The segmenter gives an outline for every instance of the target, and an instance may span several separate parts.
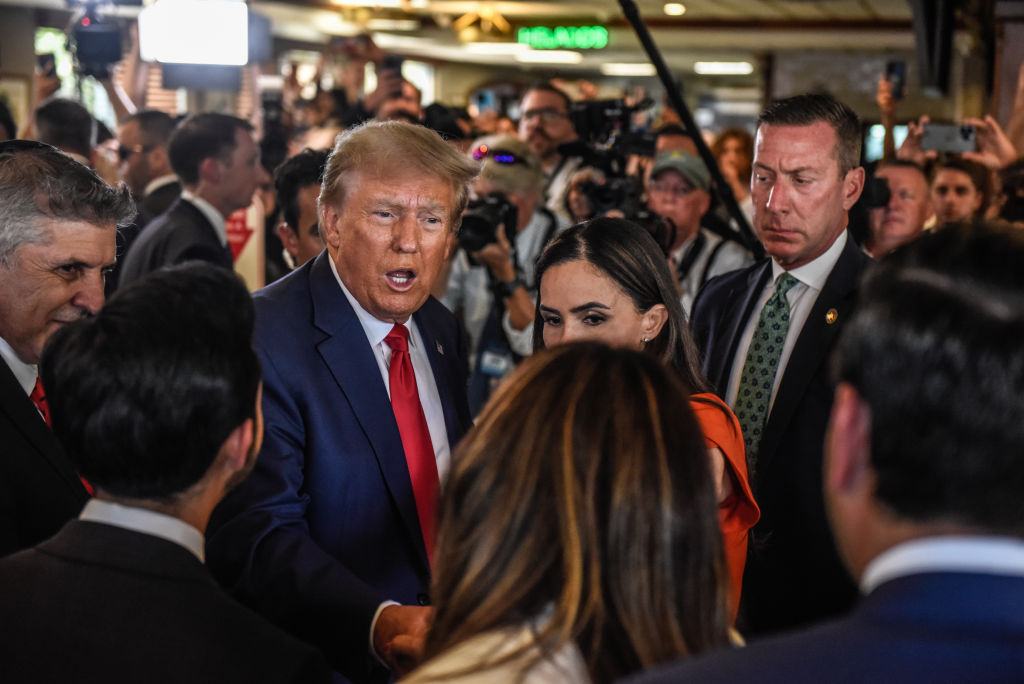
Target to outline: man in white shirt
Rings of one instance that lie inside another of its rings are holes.
[[[55,148],[39,142],[14,140],[0,143],[0,279],[0,556],[34,545],[56,533],[62,525],[77,514],[89,496],[86,488],[54,437],[45,418],[45,394],[37,378],[37,365],[47,340],[56,330],[74,321],[94,315],[104,303],[104,274],[114,265],[116,227],[129,221],[135,210],[127,189],[114,190],[88,168]]]
[[[379,663],[385,660],[396,675],[415,660],[430,618],[429,593],[435,502],[455,445],[471,424],[465,390],[466,354],[456,318],[431,294],[450,251],[478,164],[449,146],[434,131],[404,121],[372,121],[341,134],[328,161],[318,204],[326,251],[256,294],[256,346],[264,365],[267,436],[253,476],[227,498],[215,514],[208,549],[211,566],[225,585],[278,624],[319,646],[336,668],[353,681],[387,681],[391,675]]]
[[[519,135],[529,145],[540,160],[545,178],[542,200],[547,208],[567,223],[571,221],[565,202],[571,177],[582,166],[582,158],[578,156],[566,156],[559,152],[559,146],[577,141],[578,136],[571,119],[572,101],[568,95],[551,83],[542,82],[530,86],[524,93],[520,102]]]
[[[231,115],[209,112],[190,116],[175,129],[168,148],[171,166],[183,185],[181,196],[166,212],[145,227],[126,255],[119,282],[125,284],[161,267],[196,260],[208,262],[229,269],[233,269],[233,255],[228,243],[226,220],[235,211],[249,206],[256,188],[271,181],[260,161],[260,150],[253,137],[253,127],[247,122]]]
[[[676,232],[669,256],[678,284],[683,311],[689,316],[696,296],[703,284],[713,277],[748,266],[754,261],[751,253],[736,241],[728,240],[701,225],[702,219],[710,207],[710,173],[702,160],[681,150],[670,150],[658,154],[654,161],[647,186],[649,208],[660,216],[671,220]]]
[[[51,539],[0,561],[0,611],[13,637],[0,640],[5,681],[288,682],[329,681],[331,671],[314,648],[298,642],[233,600],[217,587],[204,565],[204,532],[212,510],[224,493],[247,475],[257,455],[263,430],[259,411],[260,365],[252,346],[253,310],[247,290],[235,274],[206,264],[193,264],[159,273],[119,292],[94,318],[75,321],[55,332],[42,355],[41,366],[54,431],[72,462],[95,487],[95,498]]]
[[[694,303],[692,324],[708,378],[736,413],[744,433],[754,493],[761,509],[744,578],[740,625],[750,634],[760,634],[800,625],[848,609],[857,591],[837,557],[827,525],[821,490],[822,446],[833,394],[828,361],[839,332],[854,306],[859,278],[869,260],[847,235],[848,211],[858,198],[864,184],[864,170],[859,166],[860,124],[854,112],[827,95],[804,95],[775,102],[761,115],[756,139],[752,190],[755,230],[770,259],[707,282]]]
[[[830,522],[842,556],[864,596],[851,615],[813,629],[679,665],[636,679],[640,682],[930,682],[1020,682],[1024,677],[1021,650],[1024,640],[1024,529],[1022,525],[1024,417],[1024,282],[1019,267],[1024,258],[1024,234],[1015,228],[959,225],[922,236],[870,270],[861,289],[861,303],[839,342],[835,368],[838,382],[826,448],[825,487]]]

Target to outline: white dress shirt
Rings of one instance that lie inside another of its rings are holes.
[[[31,395],[35,385],[37,374],[37,366],[32,364],[28,364],[21,360],[6,340],[0,337],[0,356],[10,369],[18,383],[25,392],[27,396]]]
[[[1012,537],[947,535],[920,538],[893,546],[875,557],[867,566],[860,580],[861,592],[866,595],[885,582],[908,575],[938,572],[954,572],[1024,577],[1024,540]]]
[[[202,198],[188,191],[183,189],[181,193],[181,198],[196,207],[212,225],[221,245],[226,247],[228,243],[226,229],[226,221],[222,214],[211,204]]]
[[[157,190],[165,186],[178,181],[178,177],[174,174],[165,174],[167,175],[160,176],[150,181],[145,187],[143,193],[143,197],[148,196]]]
[[[102,523],[158,537],[179,545],[191,552],[201,562],[205,562],[204,549],[204,535],[196,528],[175,517],[154,511],[120,504],[95,498],[91,498],[86,504],[79,516],[79,520]]]
[[[408,348],[414,371],[419,398],[426,420],[435,456],[439,478],[443,482],[450,463],[450,449],[444,417],[439,394],[425,346],[414,319],[410,317],[405,324],[409,331]],[[374,354],[384,385],[390,398],[389,368],[392,352],[384,340],[395,324],[379,320],[363,309],[342,282],[333,259],[328,258],[330,267],[342,291],[355,312]]]
[[[847,242],[847,233],[845,229],[828,249],[816,259],[804,265],[788,271],[798,282],[785,294],[790,306],[790,316],[788,332],[782,349],[768,410],[770,414],[780,383],[797,340],[808,317],[824,285],[839,259]],[[785,269],[773,260],[772,265],[772,278],[762,293],[749,318],[737,348],[732,364],[726,402],[731,407],[735,406],[743,368],[751,341],[763,307],[776,291],[778,282]]]

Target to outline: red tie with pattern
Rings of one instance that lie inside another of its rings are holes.
[[[48,427],[52,427],[51,416],[43,387],[39,376],[37,376],[35,385],[30,395],[31,400],[41,415]],[[79,475],[82,485],[91,497],[94,493],[94,487],[84,478]]]
[[[434,451],[424,413],[419,398],[415,375],[408,349],[408,330],[404,325],[396,324],[384,341],[393,350],[389,370],[389,385],[393,410],[399,430],[414,493],[421,530],[429,561],[432,555],[435,527],[436,503],[439,487],[439,480]]]

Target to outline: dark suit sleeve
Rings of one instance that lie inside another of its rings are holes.
[[[261,351],[264,374],[262,409],[267,428],[257,464],[248,480],[220,504],[210,525],[213,532],[208,541],[208,563],[220,580],[240,599],[298,637],[321,648],[333,666],[353,679],[364,679],[373,668],[381,668],[369,653],[370,625],[377,608],[387,598],[367,584],[323,548],[312,538],[305,513],[311,499],[305,488],[305,431],[300,408],[287,391],[272,357]],[[367,553],[373,553],[373,539],[367,539]]]

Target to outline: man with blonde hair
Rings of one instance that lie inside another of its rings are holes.
[[[434,504],[454,446],[471,424],[465,393],[465,354],[455,318],[430,294],[453,244],[477,164],[450,148],[434,131],[407,123],[372,121],[339,136],[327,164],[319,200],[320,224],[326,251],[255,295],[256,322],[255,345],[264,367],[266,440],[252,477],[224,501],[211,523],[208,561],[221,580],[244,601],[296,635],[320,647],[337,670],[355,682],[387,681],[386,662],[396,677],[417,660],[429,619],[430,554],[433,546]]]

